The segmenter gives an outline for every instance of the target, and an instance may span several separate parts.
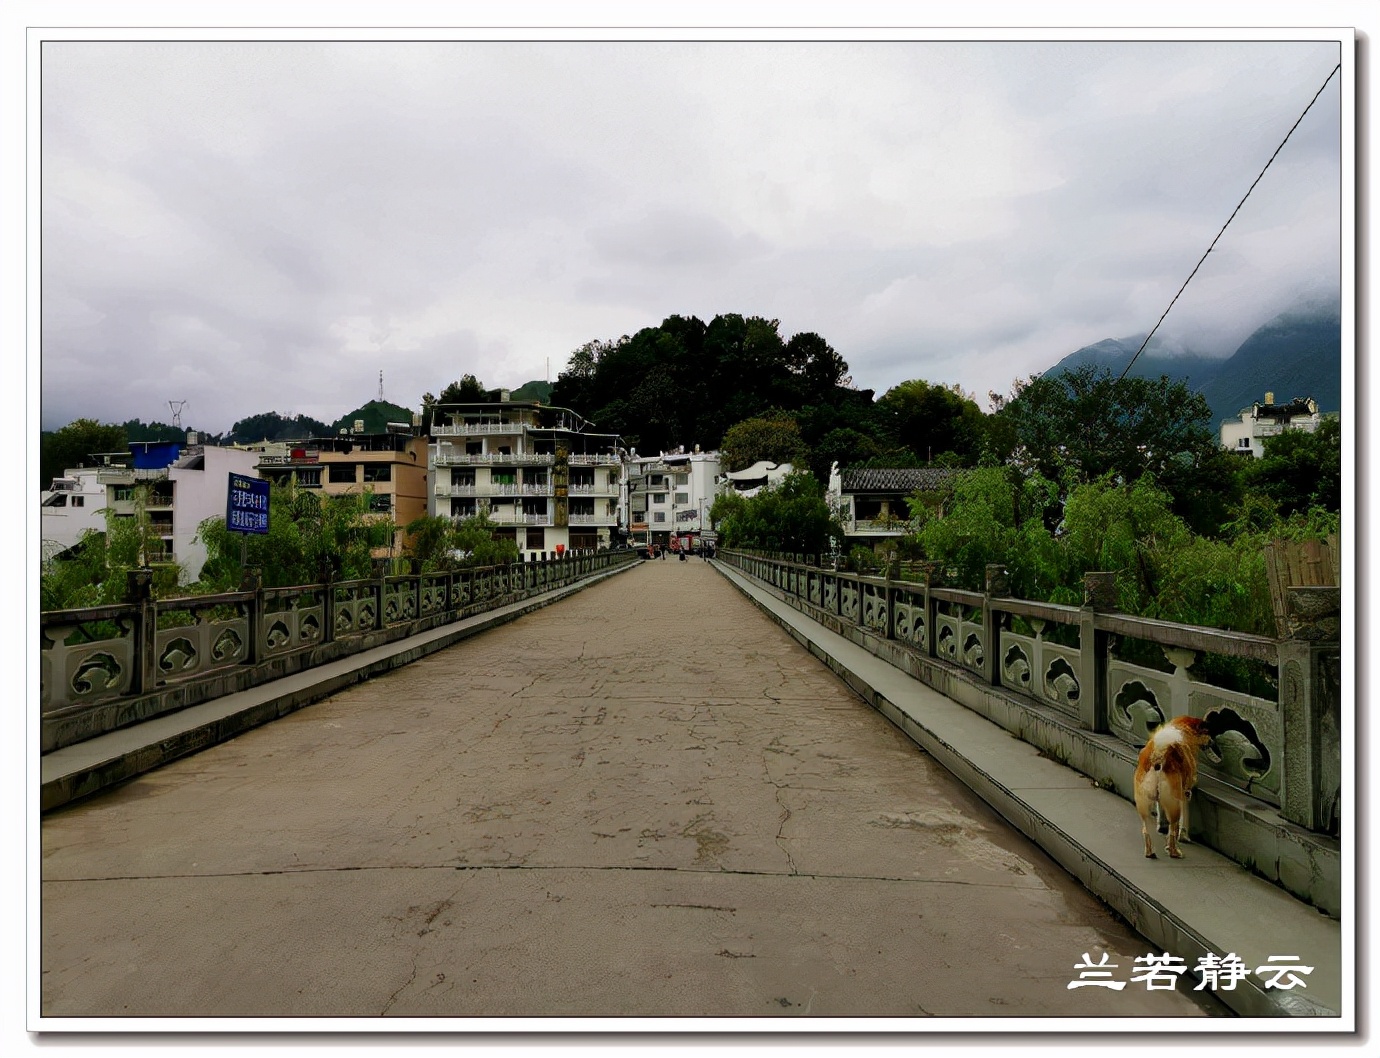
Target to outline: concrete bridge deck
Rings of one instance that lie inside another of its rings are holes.
[[[797,644],[714,568],[697,560],[644,563],[564,600],[43,818],[41,1012],[56,1028],[83,1017],[416,1017],[591,1016],[1196,1017],[1227,1012],[1204,991],[1069,986],[1085,952],[1120,968],[1112,976],[1129,982],[1135,957],[1160,953]],[[1183,863],[1158,862],[1162,877],[1211,876],[1214,906],[1237,899],[1218,856],[1194,846]],[[1288,901],[1266,907],[1280,944],[1327,942],[1292,929]],[[1123,804],[1114,839],[1139,853],[1134,811]]]

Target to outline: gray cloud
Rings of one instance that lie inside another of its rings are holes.
[[[388,398],[411,406],[467,371],[496,386],[557,374],[574,348],[683,314],[754,313],[780,319],[783,332],[818,331],[849,361],[856,384],[881,391],[911,376],[999,392],[1085,343],[1145,333],[1336,60],[1336,44],[1306,42],[624,43],[165,43],[50,43],[42,46],[43,426],[85,415],[116,421],[165,417],[168,399],[188,399],[186,420],[213,431],[268,408],[332,419],[374,396],[382,369]],[[1223,354],[1271,315],[1306,300],[1336,303],[1340,282],[1340,91],[1334,80],[1165,323],[1165,340]]]

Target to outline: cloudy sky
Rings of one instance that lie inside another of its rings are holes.
[[[908,377],[955,383],[984,397],[1094,341],[1146,333],[1341,56],[1335,41],[858,42],[49,42],[42,46],[42,427],[52,429],[80,416],[170,421],[169,400],[187,400],[183,423],[218,432],[261,410],[334,419],[376,395],[409,406],[467,372],[496,387],[559,374],[573,348],[682,315],[741,313],[779,319],[782,336],[814,330],[844,355],[856,385],[881,392]],[[1160,330],[1172,343],[1223,356],[1272,315],[1312,302],[1336,306],[1340,281],[1341,83],[1332,79]]]

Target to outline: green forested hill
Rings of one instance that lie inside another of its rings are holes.
[[[1185,379],[1190,389],[1206,397],[1215,422],[1234,416],[1270,391],[1280,403],[1296,397],[1314,397],[1323,412],[1340,411],[1341,389],[1340,323],[1334,314],[1281,314],[1255,331],[1229,358],[1213,358],[1194,353],[1170,354],[1158,339],[1152,340],[1132,366],[1129,376],[1152,379],[1167,375],[1174,380]],[[1120,375],[1145,338],[1141,335],[1118,339],[1109,339],[1080,349],[1058,361],[1046,374],[1058,373],[1092,363]]]

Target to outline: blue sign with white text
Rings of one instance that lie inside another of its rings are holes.
[[[226,526],[232,532],[267,534],[269,530],[269,482],[230,472],[227,499]]]

